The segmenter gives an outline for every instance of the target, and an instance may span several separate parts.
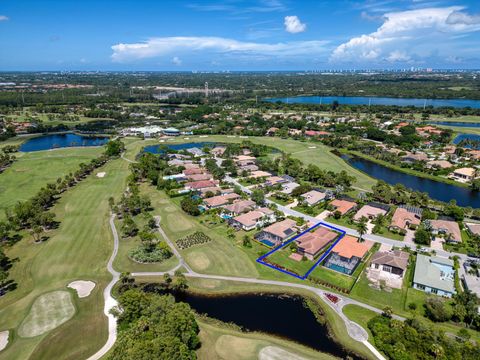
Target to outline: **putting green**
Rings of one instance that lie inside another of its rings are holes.
[[[19,336],[28,338],[37,336],[45,333],[57,327],[72,318],[75,313],[75,308],[72,302],[70,293],[66,291],[53,291],[39,296],[34,302],[28,314],[18,329]]]

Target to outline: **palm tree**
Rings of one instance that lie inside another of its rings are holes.
[[[359,241],[361,242],[364,240],[362,239],[363,235],[367,232],[367,219],[364,217],[362,217],[356,226],[357,226],[357,230],[359,234]]]

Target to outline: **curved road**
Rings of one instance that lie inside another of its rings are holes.
[[[111,309],[118,305],[118,303],[111,295],[111,290],[120,277],[120,273],[114,270],[113,266],[113,262],[118,252],[119,241],[118,236],[114,222],[115,215],[110,216],[110,225],[114,240],[114,247],[113,252],[107,264],[107,269],[112,275],[112,279],[104,290],[103,294],[105,303],[104,308],[104,313],[108,318],[108,333],[109,333],[107,341],[101,349],[87,359],[88,360],[97,360],[103,357],[113,346],[117,338],[117,322],[115,317],[110,312]]]

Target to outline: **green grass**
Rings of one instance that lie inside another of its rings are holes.
[[[284,267],[293,272],[301,276],[305,275],[309,269],[314,266],[315,262],[309,260],[305,260],[297,261],[288,257],[292,254],[288,244],[287,246],[273,253],[266,258],[266,260]]]
[[[369,336],[369,340],[372,342],[373,337],[368,327],[368,321],[379,315],[375,312],[360,306],[352,304],[349,304],[343,307],[343,312],[347,317],[347,318],[361,326],[366,330]]]
[[[349,291],[355,282],[355,277],[342,274],[336,271],[327,268],[323,266],[317,266],[312,272],[309,277],[311,279],[315,279],[323,281],[335,286],[342,288]]]
[[[45,333],[57,327],[70,319],[75,313],[75,308],[72,302],[72,296],[70,292],[61,290],[50,292],[40,296],[35,300],[27,316],[22,323],[18,330],[18,334],[22,337],[34,337]]]
[[[77,313],[68,322],[46,334],[28,339],[21,339],[15,336],[13,342],[2,354],[3,359],[29,358],[35,350],[35,358],[53,358],[47,356],[43,357],[38,354],[54,354],[54,359],[66,359],[85,358],[97,351],[105,342],[107,337],[107,322],[103,312],[103,303],[102,290],[111,277],[106,270],[106,264],[112,250],[112,236],[108,221],[109,215],[108,198],[122,193],[126,185],[126,178],[129,173],[128,163],[117,158],[100,169],[108,174],[105,178],[98,178],[92,175],[65,193],[53,209],[61,224],[59,228],[48,233],[49,239],[41,244],[34,244],[29,235],[6,251],[9,258],[18,258],[10,272],[12,277],[18,284],[18,288],[0,299],[0,322],[3,328],[10,329],[16,333],[19,326],[27,315],[32,304],[41,295],[52,291],[66,289],[67,284],[75,280],[93,280],[97,285],[91,295],[86,298],[74,300]]]
[[[170,199],[163,191],[159,191],[152,187],[146,185],[142,187],[142,191],[149,196],[155,209],[155,215],[160,215],[162,228],[170,239],[174,241],[197,231],[203,232],[213,240],[205,244],[192,247],[181,251],[186,260],[194,270],[202,273],[257,277],[258,275],[255,266],[245,254],[238,248],[233,240],[227,238],[226,225],[210,227],[200,223],[204,216],[197,218],[190,216],[181,210],[179,204],[182,198],[176,198]],[[220,222],[219,218],[216,219]]]
[[[102,147],[95,148],[82,148],[60,149],[49,151],[42,151],[26,153],[16,153],[18,159],[0,175],[0,217],[4,217],[4,210],[11,207],[19,201],[23,201],[28,199],[35,195],[40,189],[50,182],[55,182],[57,178],[62,177],[69,173],[77,170],[81,162],[86,163],[98,156],[103,151]]]
[[[321,360],[334,359],[331,355],[318,352],[296,343],[276,338],[262,333],[250,332],[246,333],[209,319],[202,318],[197,320],[200,327],[200,338],[202,345],[197,352],[198,359],[219,360],[227,359],[232,360],[246,360],[259,358],[259,354],[266,346],[274,347],[303,358],[308,359],[317,359]]]
[[[405,240],[404,239],[404,235],[400,235],[399,233],[395,233],[389,230],[388,227],[384,226],[382,226],[380,230],[374,234],[380,235],[394,240],[401,241]]]

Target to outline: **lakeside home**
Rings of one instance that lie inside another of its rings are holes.
[[[450,220],[443,220],[440,219],[436,220],[429,220],[432,227],[432,232],[435,234],[444,234],[446,242],[458,242],[456,243],[462,242],[461,232],[458,223],[454,221]]]
[[[402,207],[398,207],[395,212],[392,218],[391,223],[389,227],[392,230],[405,230],[411,227],[416,227],[420,224],[421,220],[420,219],[420,215],[411,211],[407,210],[408,209]]]
[[[350,275],[352,274],[373,245],[373,243],[369,241],[359,242],[357,238],[346,234],[334,247],[325,261],[324,266],[328,268],[344,274]]]
[[[450,177],[457,181],[462,182],[469,182],[477,178],[476,173],[476,169],[469,167],[467,168],[460,168],[455,170],[451,173]]]
[[[454,262],[449,259],[432,256],[427,256],[418,254],[417,257],[413,282],[413,288],[426,292],[450,298],[456,293],[454,283],[454,276],[455,272],[454,267]]]

